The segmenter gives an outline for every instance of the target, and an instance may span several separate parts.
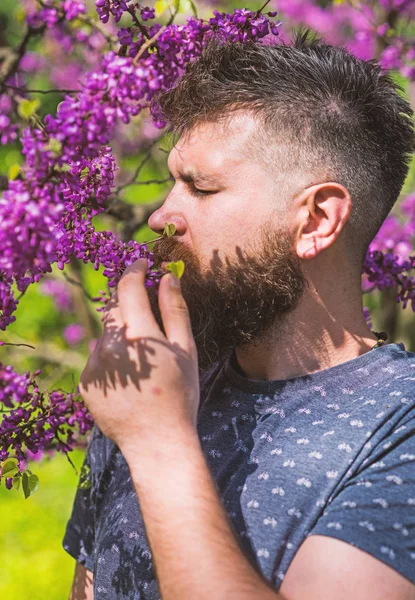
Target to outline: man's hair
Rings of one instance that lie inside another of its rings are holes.
[[[413,111],[410,105],[397,91],[403,91],[375,60],[365,61],[357,58],[344,48],[329,45],[306,30],[299,30],[288,44],[263,45],[255,43],[223,43],[212,40],[203,51],[201,57],[190,64],[176,86],[158,97],[163,116],[173,132],[180,136],[202,122],[225,121],[237,110],[248,110],[258,118],[262,135],[262,152],[266,160],[273,156],[275,173],[282,177],[289,171],[307,173],[311,184],[327,181],[335,181],[345,186],[351,195],[353,207],[347,228],[359,255],[354,257],[361,263],[371,241],[397,200],[407,174],[414,145]],[[278,154],[279,143],[284,151]]]

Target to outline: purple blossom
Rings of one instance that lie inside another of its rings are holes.
[[[18,302],[15,298],[12,290],[10,281],[5,281],[0,274],[0,330],[4,331],[7,327],[9,325],[17,319],[13,314],[17,308]]]
[[[72,323],[64,328],[63,334],[64,338],[69,345],[76,345],[80,343],[83,339],[85,335],[84,328],[80,325],[76,323]]]
[[[131,0],[96,0],[95,5],[100,19],[103,23],[107,23],[111,15],[113,16],[115,21],[117,22],[122,18],[123,13],[127,11]]]
[[[3,145],[9,144],[17,140],[18,136],[18,127],[12,123],[10,118],[5,114],[0,112],[0,144]]]
[[[79,17],[80,14],[86,14],[86,8],[84,0],[64,0],[62,4],[62,8],[65,14],[65,18],[69,21],[73,20]]]
[[[71,21],[75,19],[81,14],[86,13],[86,8],[84,0],[63,0],[60,7],[58,7],[50,0],[43,0],[41,8],[39,5],[31,3],[27,3],[27,23],[33,28],[39,28],[44,24],[48,29],[52,28],[58,23],[60,16],[60,11],[62,11],[64,17],[67,21]]]
[[[42,188],[34,182],[16,180],[9,182],[9,189],[5,191],[0,199],[0,245],[2,249],[0,256],[0,271],[5,278],[16,280],[19,290],[24,292],[28,284],[39,280],[43,274],[51,271],[51,263],[56,262],[57,258],[53,241],[56,235],[58,223],[63,211],[63,204],[57,196],[57,189],[51,184],[45,184]]]
[[[278,0],[278,7],[284,19],[287,32],[289,28],[286,18],[296,25],[300,23],[318,31],[327,42],[338,45],[345,45],[351,51],[361,58],[367,60],[375,57],[377,51],[379,39],[387,46],[383,51],[380,58],[380,62],[385,69],[398,69],[403,76],[415,81],[415,69],[411,62],[411,50],[415,44],[413,36],[409,35],[403,40],[398,33],[399,27],[391,28],[388,22],[390,11],[395,11],[396,22],[415,18],[415,3],[411,0],[382,0],[378,3],[352,2],[331,3],[323,9],[317,0]]]
[[[379,61],[382,65],[384,69],[398,69],[401,65],[401,50],[396,46],[388,46],[382,53]]]
[[[45,295],[51,296],[55,303],[58,310],[68,312],[73,312],[73,305],[72,298],[69,286],[66,282],[56,279],[46,279],[40,283],[40,291]]]
[[[400,205],[400,210],[403,216],[392,214],[387,217],[376,236],[369,246],[369,252],[380,251],[388,253],[392,252],[397,255],[397,260],[402,264],[408,259],[414,248],[415,232],[415,194],[411,194],[403,199]]]
[[[20,62],[20,67],[23,72],[31,73],[38,72],[45,68],[47,63],[46,58],[40,55],[33,52],[27,52],[22,59],[21,64]]]
[[[368,328],[371,329],[372,329],[373,326],[369,309],[366,307],[363,308],[363,312]]]
[[[40,5],[33,0],[23,0],[31,28],[46,28],[46,35],[56,61],[36,63],[36,55],[26,55],[13,79],[13,85],[25,86],[26,71],[50,69],[50,80],[65,88],[80,88],[79,94],[66,96],[54,115],[46,115],[42,129],[31,124],[20,135],[25,160],[18,180],[10,181],[0,200],[0,330],[13,323],[18,302],[12,290],[24,292],[31,283],[39,281],[50,272],[55,262],[60,270],[74,257],[92,265],[96,271],[102,267],[110,289],[115,287],[127,266],[143,255],[147,257],[151,268],[153,261],[147,247],[134,241],[124,243],[112,232],[95,230],[93,217],[102,213],[112,198],[115,173],[118,168],[110,145],[117,132],[144,109],[150,107],[154,125],[149,125],[140,135],[151,138],[156,136],[155,127],[164,127],[155,100],[157,93],[174,85],[190,61],[198,57],[207,41],[214,36],[224,41],[275,43],[282,22],[272,20],[277,12],[262,14],[243,8],[230,13],[216,11],[208,21],[191,17],[181,25],[152,23],[156,11],[131,0],[96,0],[96,10],[108,33],[118,38],[122,51],[106,52],[106,36],[101,32],[66,25],[86,12],[84,0],[63,0],[59,3],[46,0]],[[0,461],[12,452],[19,458],[21,469],[25,462],[53,450],[70,451],[79,436],[91,429],[93,419],[77,396],[59,391],[40,393],[35,380],[39,372],[20,374],[0,362],[0,401],[7,410],[0,425]],[[372,6],[338,3],[324,9],[314,0],[279,0],[279,7],[289,18],[317,29],[330,42],[345,44],[361,58],[373,58],[379,37],[387,39],[387,46],[380,57],[384,68],[393,68],[415,81],[415,41],[390,32],[386,11],[394,10],[409,18],[414,11],[414,3],[403,0],[381,0],[379,13]],[[396,288],[398,301],[415,309],[415,283],[410,274],[415,265],[411,251],[415,234],[415,194],[402,202],[402,216],[390,216],[370,246],[363,269],[363,287]],[[0,96],[0,140],[3,145],[16,141],[20,131],[14,121],[14,105],[8,93]],[[70,297],[57,280],[46,280],[41,284],[43,293],[51,294],[61,309],[72,310]],[[62,333],[69,344],[78,344],[84,337],[81,325],[72,322]],[[129,13],[132,27],[115,27],[125,12]],[[159,275],[150,270],[146,286],[158,285]],[[101,291],[95,301],[104,305],[97,309],[102,311],[110,295]],[[143,44],[157,33],[158,37],[153,47],[142,52]],[[132,23],[137,17],[143,21],[140,31]]]
[[[142,21],[151,20],[155,18],[155,9],[146,6],[142,6],[137,3],[132,4],[132,0],[96,0],[95,5],[100,19],[103,23],[107,23],[109,21],[111,14],[114,18],[115,22],[119,21],[126,11],[135,15],[138,9],[138,11]]]
[[[51,449],[68,452],[74,448],[78,435],[84,435],[92,428],[93,420],[82,401],[76,395],[55,390],[49,393],[41,393],[36,383],[36,378],[41,372],[19,374],[11,367],[0,363],[0,405],[8,409],[2,416],[2,420],[0,424],[0,461],[4,461],[10,454],[11,449],[20,463],[20,468],[24,467],[24,460]]]
[[[44,129],[25,128],[22,138],[23,154],[26,158],[24,169],[25,179],[11,182],[0,200],[1,243],[4,251],[0,259],[0,270],[10,282],[15,282],[19,291],[24,291],[29,284],[39,280],[50,271],[54,261],[61,270],[72,256],[94,264],[96,270],[102,265],[110,287],[115,287],[125,267],[141,256],[149,256],[147,249],[134,242],[125,245],[109,232],[96,232],[92,224],[92,218],[104,210],[105,201],[110,197],[116,168],[111,148],[106,146],[120,121],[126,124],[144,108],[152,104],[157,93],[174,85],[187,63],[199,55],[205,42],[213,35],[236,41],[259,40],[271,34],[270,21],[263,15],[242,8],[231,14],[215,12],[213,18],[207,23],[192,17],[183,25],[171,24],[162,31],[157,41],[158,52],[154,53],[145,52],[137,65],[133,56],[125,57],[110,52],[103,56],[98,69],[87,73],[82,91],[75,97],[68,96],[60,103],[55,116],[46,115]],[[111,13],[116,18],[132,7],[129,2],[104,2],[98,0],[97,8]],[[5,306],[1,306],[3,322],[10,322],[12,305],[8,294],[4,293]],[[148,35],[153,36],[160,31],[161,25],[157,23],[148,28]],[[150,276],[147,284],[154,285],[158,278]],[[279,22],[272,26],[276,36]],[[161,127],[163,123],[156,118],[156,125]],[[153,106],[153,114],[157,116],[157,107]]]
[[[404,261],[398,255],[391,253],[385,254],[379,251],[369,251],[365,259],[363,272],[367,277],[368,282],[372,283],[377,289],[382,290],[389,288],[397,288],[397,302],[401,302],[404,309],[407,305],[410,302],[412,310],[415,310],[415,278],[408,274],[415,268],[415,256],[410,257]]]
[[[141,7],[140,10],[141,19],[144,21],[151,20],[155,18],[155,10],[154,8],[146,7]]]

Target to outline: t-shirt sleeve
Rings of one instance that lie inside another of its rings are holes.
[[[105,462],[105,438],[98,428],[94,426],[88,445],[80,476],[80,482],[83,486],[77,488],[73,505],[71,516],[67,524],[62,544],[64,549],[78,562],[93,572],[94,563],[93,559],[95,535],[95,520],[97,496],[99,482]]]
[[[376,446],[357,472],[349,478],[328,504],[323,514],[308,533],[328,536],[344,541],[366,552],[390,566],[413,583],[415,583],[415,417],[400,424]]]

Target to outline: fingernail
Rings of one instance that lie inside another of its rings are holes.
[[[178,277],[171,273],[170,276],[170,283],[171,287],[176,289],[180,289],[180,281]]]

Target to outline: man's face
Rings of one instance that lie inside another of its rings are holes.
[[[182,291],[188,305],[199,356],[199,365],[202,370],[213,362],[224,357],[231,348],[264,341],[268,330],[295,308],[304,291],[305,281],[298,258],[293,247],[293,235],[284,217],[284,200],[266,166],[249,149],[249,143],[258,125],[251,116],[237,115],[225,128],[220,124],[204,124],[196,127],[179,141],[170,154],[168,164],[176,183],[163,205],[149,218],[149,227],[160,233],[166,222],[176,224],[175,237],[156,242],[153,250],[157,268],[163,261],[184,260],[186,266],[182,281]],[[155,315],[161,325],[156,295],[150,289],[150,298]]]

